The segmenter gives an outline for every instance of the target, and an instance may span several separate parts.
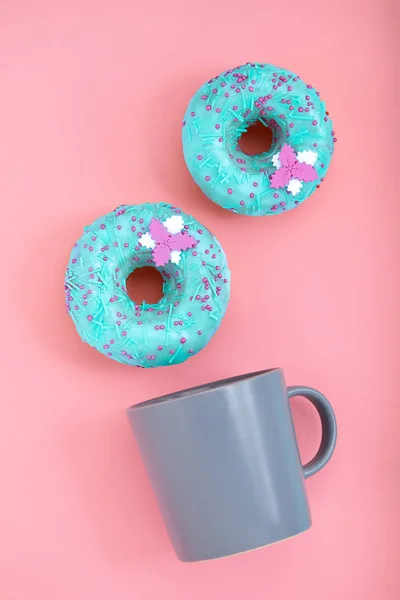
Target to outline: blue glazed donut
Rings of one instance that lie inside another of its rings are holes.
[[[143,367],[165,366],[180,363],[204,348],[218,328],[225,313],[230,295],[230,274],[224,252],[215,237],[200,223],[177,208],[161,203],[123,206],[97,220],[89,226],[73,248],[65,277],[66,307],[82,339],[103,354],[121,363]],[[126,279],[134,269],[145,266],[155,266],[164,278],[163,296],[159,303],[135,305],[127,294]]]
[[[331,160],[335,138],[332,123],[318,92],[290,71],[266,64],[249,63],[226,72],[209,81],[196,92],[190,102],[183,121],[182,139],[185,161],[195,181],[209,198],[223,207],[237,213],[255,216],[277,214],[295,207],[311,195],[323,180]],[[247,155],[240,150],[239,139],[248,128],[258,120],[273,131],[272,145],[268,151],[254,156]]]

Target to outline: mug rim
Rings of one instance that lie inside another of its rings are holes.
[[[282,372],[282,368],[278,367],[273,367],[275,368],[266,369],[242,374],[210,382],[168,394],[149,399],[130,406],[126,410],[127,414],[140,409],[153,407],[162,404],[170,403],[195,397],[200,396],[207,392],[216,390],[223,387],[229,387],[236,384],[251,378],[256,378],[275,372]]]

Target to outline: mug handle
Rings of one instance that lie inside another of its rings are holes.
[[[290,386],[287,389],[289,399],[298,396],[302,396],[311,402],[318,411],[322,427],[322,439],[318,450],[314,458],[310,460],[307,464],[303,466],[304,477],[307,478],[313,475],[322,469],[330,459],[335,448],[337,436],[337,427],[335,415],[332,406],[324,395],[315,389],[303,386]]]

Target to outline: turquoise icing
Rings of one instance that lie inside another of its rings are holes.
[[[103,354],[121,363],[143,367],[166,366],[183,362],[206,346],[218,328],[225,313],[230,295],[230,275],[225,254],[215,237],[195,219],[172,206],[162,203],[119,207],[114,211],[98,219],[88,227],[73,248],[65,276],[66,307],[82,339]],[[133,270],[145,266],[155,266],[152,250],[141,245],[140,239],[149,231],[150,222],[154,218],[163,222],[170,217],[180,215],[184,224],[182,231],[194,237],[193,247],[181,252],[179,264],[174,264],[169,260],[163,267],[156,267],[164,278],[163,296],[159,303],[137,305],[129,298],[126,288],[126,279]]]
[[[225,208],[237,213],[255,216],[277,214],[295,207],[311,195],[323,180],[330,162],[335,140],[332,123],[318,92],[302,81],[300,77],[287,70],[266,64],[248,63],[230,70],[210,80],[197,91],[190,102],[183,121],[182,137],[184,156],[189,170],[197,184],[210,199]],[[314,167],[318,176],[315,181],[303,182],[301,189],[294,194],[285,187],[275,189],[271,187],[271,177],[277,171],[272,159],[282,148],[284,144],[289,144],[295,152],[310,151],[315,152],[317,157]],[[245,155],[237,144],[242,134],[258,120],[271,129],[273,134],[272,146],[268,151],[254,156]]]

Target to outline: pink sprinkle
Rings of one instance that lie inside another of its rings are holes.
[[[206,105],[206,110],[209,111],[211,110],[211,105]]]
[[[88,321],[92,321],[93,317],[90,315],[87,316]]]
[[[122,335],[125,336],[127,335],[127,331],[125,329],[123,332],[122,330]]]
[[[180,341],[182,344],[186,343],[186,338],[182,337],[180,340]]]

